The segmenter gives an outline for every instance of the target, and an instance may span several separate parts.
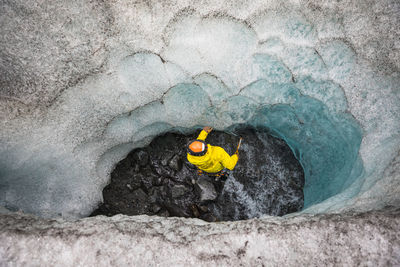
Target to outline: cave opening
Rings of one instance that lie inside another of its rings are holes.
[[[126,158],[119,162],[111,174],[111,181],[103,190],[103,202],[90,216],[102,215],[111,216],[118,214],[135,215],[145,214],[161,216],[192,217],[201,219],[209,222],[243,220],[265,215],[280,216],[298,211],[303,208],[304,200],[303,190],[304,184],[304,172],[301,166],[284,140],[271,136],[267,128],[257,128],[245,126],[241,126],[230,132],[212,131],[207,137],[206,142],[214,146],[221,146],[231,155],[235,152],[239,137],[243,137],[243,142],[239,152],[239,160],[236,166],[229,174],[227,179],[215,179],[216,177],[198,173],[196,167],[187,161],[186,154],[186,147],[188,142],[196,138],[200,131],[184,135],[177,132],[169,132],[155,137],[148,146],[135,149],[128,154]]]

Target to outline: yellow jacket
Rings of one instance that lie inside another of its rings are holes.
[[[225,168],[232,170],[237,163],[238,159],[238,155],[235,154],[231,156],[222,148],[218,146],[212,146],[209,144],[207,144],[208,148],[207,153],[202,156],[194,156],[187,153],[187,158],[189,162],[197,166],[199,169],[209,173],[215,173],[220,171]],[[208,134],[206,131],[202,130],[199,135],[197,139],[200,140],[205,141]]]

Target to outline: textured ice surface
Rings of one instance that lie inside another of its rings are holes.
[[[195,219],[166,218],[143,216],[130,217],[119,215],[110,218],[103,216],[87,218],[74,222],[68,222],[60,220],[44,220],[16,214],[0,216],[0,240],[5,241],[0,243],[0,262],[6,265],[52,266],[56,265],[69,266],[207,266],[314,266],[398,266],[400,262],[400,244],[398,236],[400,222],[399,211],[386,210],[378,212],[371,212],[363,214],[338,214],[306,216],[297,216],[292,218],[266,217],[262,219],[224,223],[208,223]]]
[[[22,2],[1,4],[3,15],[1,21],[3,37],[1,71],[16,80],[21,76],[28,81],[12,95],[9,90],[11,82],[2,78],[1,108],[0,153],[0,206],[45,216],[81,217],[89,214],[101,200],[101,190],[107,184],[111,170],[131,149],[148,144],[154,136],[170,131],[186,132],[203,125],[234,132],[232,125],[240,123],[268,127],[277,136],[286,140],[301,163],[306,173],[305,200],[306,212],[320,212],[347,209],[372,209],[399,202],[399,195],[394,193],[398,184],[398,168],[391,175],[384,171],[392,165],[400,147],[399,63],[398,50],[398,4],[387,1],[364,4],[345,1],[339,3],[303,1],[292,1],[286,5],[274,1],[245,3],[230,0],[220,4],[184,2],[136,4],[119,1],[95,5],[84,2],[79,6],[58,1],[29,6]],[[31,35],[21,36],[12,26],[19,23],[31,31]],[[92,10],[84,15],[63,13],[70,8]],[[40,27],[47,13],[54,22]],[[33,22],[19,20],[31,11]],[[95,20],[91,12],[102,14]],[[50,49],[50,58],[43,49]],[[15,62],[11,71],[9,62]]]

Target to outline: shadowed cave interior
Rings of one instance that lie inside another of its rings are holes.
[[[205,174],[199,175],[196,167],[186,160],[186,144],[197,137],[199,130],[189,136],[171,132],[157,137],[146,147],[135,149],[124,159],[118,163],[111,175],[111,181],[103,190],[104,202],[90,216],[101,215],[112,216],[117,214],[136,215],[142,214],[163,216],[194,217],[211,222],[241,220],[267,215],[280,216],[301,210],[304,202],[303,190],[304,184],[304,173],[301,166],[286,143],[282,140],[271,136],[266,129],[242,128],[232,133],[213,131],[206,138],[207,143],[223,147],[231,156],[234,152],[240,136],[244,138],[240,151],[238,163],[227,179],[218,180]]]

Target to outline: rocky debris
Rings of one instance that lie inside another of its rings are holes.
[[[162,210],[162,211],[157,213],[156,215],[160,216],[161,217],[169,217],[170,215],[168,211],[166,210]]]
[[[161,186],[164,182],[164,177],[160,176],[155,176],[152,181],[154,186]]]
[[[147,192],[149,192],[149,191],[153,186],[153,177],[151,176],[145,176],[140,174],[139,176],[138,174],[138,179],[142,180],[141,181],[142,188]]]
[[[200,196],[200,201],[202,202],[207,201],[211,201],[216,199],[218,195],[213,184],[209,181],[204,178],[202,178],[198,180],[195,185],[196,190]]]
[[[179,156],[180,155],[175,155],[175,157],[174,155],[170,161],[169,160],[168,166],[174,170],[179,172],[182,168],[182,162]]]
[[[118,163],[111,176],[111,183],[103,189],[104,203],[91,216],[102,214],[109,216],[115,215],[120,213],[130,215],[142,214],[164,216],[195,217],[210,222],[229,220],[247,219],[261,214],[280,215],[300,210],[303,204],[303,194],[304,176],[300,166],[285,143],[278,139],[247,129],[240,133],[245,139],[240,155],[239,163],[226,181],[215,181],[215,177],[197,174],[197,168],[188,162],[186,158],[186,144],[197,135],[185,136],[171,133],[155,138],[149,146],[132,151],[125,159]],[[231,155],[235,150],[238,137],[221,132],[213,131],[206,140],[211,144],[221,146]],[[248,206],[259,196],[264,197],[266,203],[254,208]],[[275,173],[280,165],[285,171],[280,176]],[[283,175],[285,180],[280,180]]]
[[[155,203],[151,206],[151,208],[152,212],[156,213],[160,211],[162,207],[159,205]]]
[[[217,220],[217,219],[213,214],[209,213],[204,213],[206,214],[202,214],[200,217],[200,219],[201,219],[208,222],[216,222]]]
[[[140,201],[141,202],[145,202],[147,199],[147,195],[143,190],[139,188],[139,189],[136,190],[132,192],[132,197],[134,198],[134,202],[136,205],[138,203],[135,203],[136,202]]]
[[[201,205],[197,207],[201,210],[201,211],[205,213],[208,212],[208,207],[203,205]]]
[[[164,203],[164,205],[168,211],[171,216],[178,217],[192,217],[192,215],[191,210],[182,209],[182,208],[177,205],[173,203]]]
[[[192,205],[191,207],[192,211],[194,217],[198,218],[200,215],[199,209],[198,209],[196,205]]]
[[[134,155],[134,157],[137,162],[140,166],[146,166],[148,162],[149,158],[149,156],[146,151],[142,150],[137,151]]]
[[[131,185],[129,184],[126,185],[129,190],[132,191],[133,191],[133,189]]]
[[[151,188],[149,192],[150,200],[152,203],[156,203],[161,201],[167,197],[166,187],[162,186],[156,186],[152,188]]]
[[[174,198],[178,198],[184,195],[191,190],[189,189],[191,188],[186,187],[188,186],[180,185],[174,185],[171,189],[171,197]]]

